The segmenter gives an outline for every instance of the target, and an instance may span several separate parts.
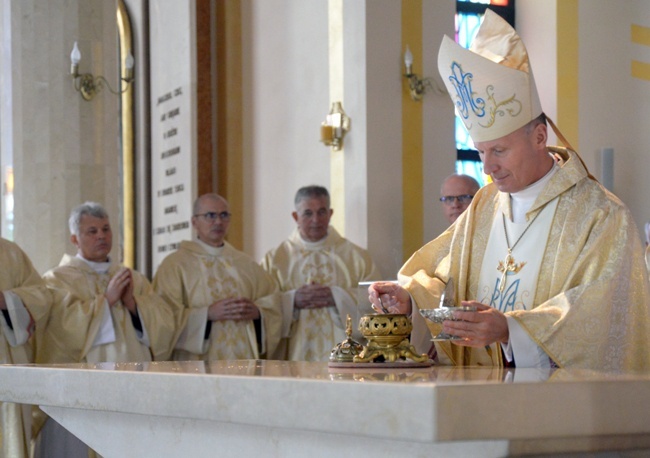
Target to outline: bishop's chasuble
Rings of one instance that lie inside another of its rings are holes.
[[[262,262],[263,267],[270,273],[279,285],[282,292],[283,324],[283,343],[274,359],[317,361],[327,361],[333,347],[345,339],[345,322],[348,314],[352,317],[359,317],[358,282],[379,280],[381,276],[368,252],[342,237],[334,228],[330,226],[326,237],[317,242],[304,241],[296,228],[291,236],[275,249],[268,252]],[[310,309],[294,309],[295,290],[304,285],[312,283],[329,286],[332,292],[336,307],[329,307]]]
[[[175,348],[173,360],[259,359],[262,354],[275,351],[280,338],[280,310],[277,304],[277,287],[268,274],[249,256],[225,242],[223,247],[212,247],[201,242],[182,241],[177,251],[167,256],[160,265],[154,277],[154,288],[168,303],[186,310],[181,333]],[[253,320],[227,320],[211,322],[208,337],[206,333],[208,324],[208,307],[219,300],[239,297],[250,299],[260,310],[261,318],[262,348],[258,349],[257,337]]]
[[[119,264],[107,263],[104,273],[97,272],[86,260],[65,254],[58,266],[45,274],[44,278],[55,300],[46,332],[44,350],[39,362],[48,363],[89,362],[133,362],[169,359],[181,316],[180,312],[175,313],[154,291],[148,280],[136,271],[132,271],[133,293],[137,306],[137,311],[143,331],[136,330],[129,310],[119,301],[110,308],[104,294],[108,283],[121,267]]]
[[[40,347],[43,328],[49,314],[52,298],[40,276],[25,253],[13,242],[0,238],[0,292],[4,295],[11,324],[0,314],[0,364],[23,364],[35,362],[36,345]],[[29,457],[29,445],[32,433],[31,428],[32,406],[0,402],[0,456],[6,457],[25,458]]]
[[[463,300],[476,300],[498,308],[517,323],[530,339],[559,367],[573,367],[612,371],[650,369],[650,329],[648,276],[638,231],[630,212],[622,202],[590,177],[574,151],[550,147],[560,165],[539,194],[526,215],[526,224],[518,228],[511,222],[510,194],[499,192],[494,184],[487,185],[477,193],[470,206],[449,229],[415,253],[400,270],[399,281],[409,290],[418,308],[436,308],[448,278],[455,281],[457,306]],[[483,348],[462,347],[448,342],[435,342],[441,363],[459,365],[503,365],[501,352],[494,343],[490,352]],[[414,343],[419,350],[426,348],[431,335],[423,325],[423,319],[414,307]],[[502,231],[508,230],[510,248],[529,224],[529,228],[512,251],[512,259],[506,259],[507,249]],[[426,323],[430,332],[438,333],[437,325]]]

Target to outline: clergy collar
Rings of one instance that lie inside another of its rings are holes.
[[[526,214],[530,209],[539,195],[555,173],[559,170],[559,166],[554,160],[553,165],[548,173],[539,180],[518,192],[510,194],[512,210],[512,218],[515,223],[521,223],[526,222]]]
[[[77,252],[76,257],[86,263],[90,266],[92,270],[99,274],[107,273],[111,265],[110,258],[105,262],[96,262],[88,260],[78,253]]]
[[[318,249],[322,248],[326,244],[329,234],[328,232],[328,235],[327,235],[319,240],[314,242],[306,240],[300,236],[300,238],[307,249],[315,250]]]
[[[196,240],[199,245],[209,254],[213,256],[217,256],[222,254],[225,247],[225,242],[220,246],[219,247],[215,247],[206,243],[203,241],[197,238]]]

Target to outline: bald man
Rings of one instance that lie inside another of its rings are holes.
[[[182,327],[172,358],[177,361],[190,360],[258,359],[268,353],[273,353],[280,339],[281,312],[274,296],[278,289],[273,279],[248,255],[236,249],[225,240],[232,215],[227,201],[221,195],[211,193],[200,196],[194,203],[192,225],[196,233],[196,241],[182,241],[178,250],[164,259],[154,277],[154,289],[175,309],[185,310]]]
[[[444,179],[442,184],[440,201],[442,202],[443,211],[450,224],[454,223],[459,216],[465,211],[471,202],[474,195],[480,188],[479,183],[472,177],[468,175],[457,174],[453,174]]]

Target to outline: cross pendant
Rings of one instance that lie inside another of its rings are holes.
[[[505,289],[507,274],[510,271],[514,271],[515,269],[514,263],[511,255],[511,249],[508,249],[508,253],[505,258],[503,264],[503,270],[499,285],[499,289],[500,293],[503,293]]]

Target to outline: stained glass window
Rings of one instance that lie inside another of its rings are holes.
[[[456,0],[457,11],[455,21],[455,40],[464,47],[468,49],[477,32],[483,15],[488,6],[494,11],[499,14],[514,27],[514,0]],[[482,163],[471,139],[460,118],[456,117],[455,126],[455,134],[457,151],[456,172],[473,176],[483,186],[487,180],[483,172]]]
[[[474,3],[488,5],[504,6],[507,7],[511,2],[508,1],[510,0],[457,0],[457,3]]]

